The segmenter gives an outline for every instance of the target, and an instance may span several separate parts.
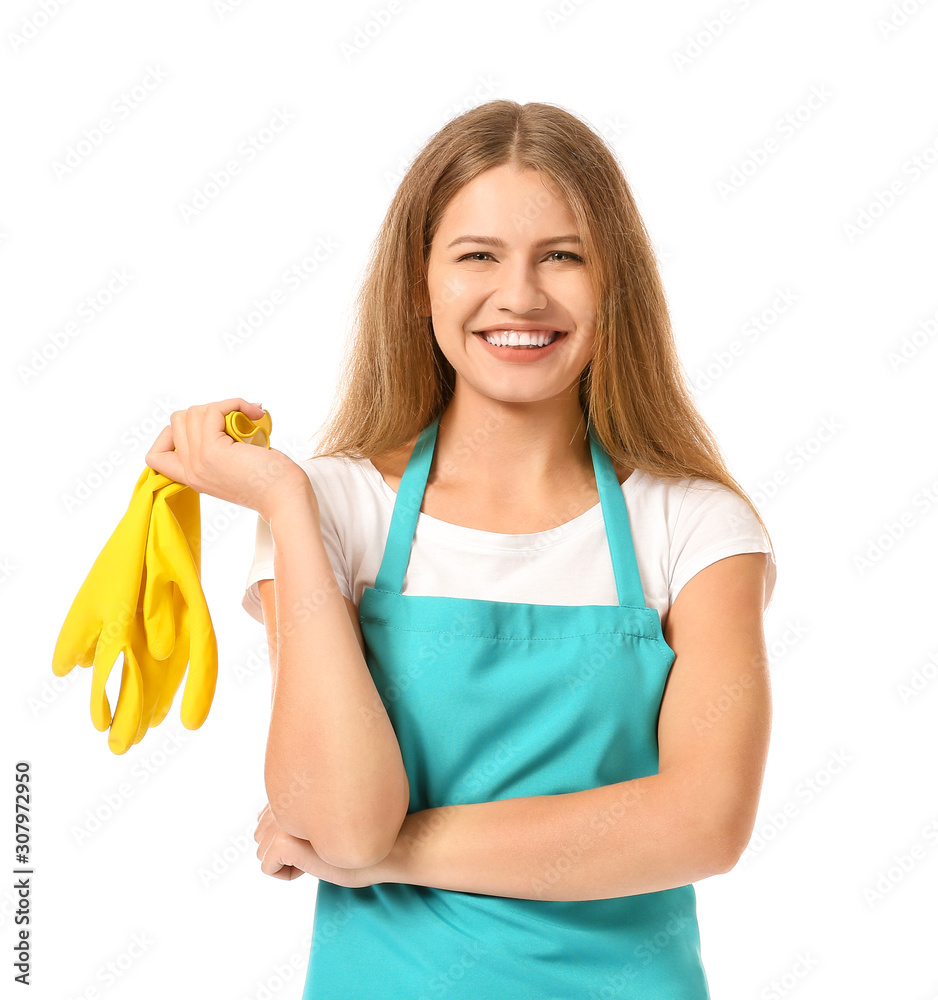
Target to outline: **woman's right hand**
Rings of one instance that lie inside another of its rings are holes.
[[[285,454],[276,449],[262,447],[233,439],[226,431],[225,416],[237,408],[253,421],[259,419],[264,412],[262,408],[237,397],[172,412],[171,423],[161,431],[146,455],[146,464],[157,472],[196,491],[255,510],[269,523],[273,509],[285,499],[306,494],[315,498],[309,479],[304,470]]]

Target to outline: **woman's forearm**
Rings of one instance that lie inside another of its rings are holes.
[[[277,646],[265,767],[267,793],[281,828],[309,842],[323,859],[342,867],[361,867],[381,860],[394,843],[409,804],[409,787],[397,738],[372,679],[321,538],[318,506],[311,488],[285,497],[270,515],[269,525],[273,539]]]
[[[701,802],[668,777],[659,774],[578,792],[437,807],[408,814],[390,854],[374,868],[376,881],[405,883],[460,891],[527,899],[560,900],[600,899],[657,891],[682,885],[728,870],[735,848]]]

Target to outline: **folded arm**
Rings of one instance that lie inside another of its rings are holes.
[[[333,864],[366,865],[386,856],[394,843],[409,804],[409,785],[397,738],[367,665],[357,609],[340,591],[322,539],[318,504],[308,479],[303,489],[289,494],[271,511],[269,526],[274,545],[274,579],[261,581],[259,589],[268,636],[272,677],[271,718],[265,757],[264,777],[272,815],[281,830],[312,845],[322,858]]]
[[[746,553],[723,558],[702,570],[684,586],[668,613],[664,636],[676,655],[664,692],[658,725],[659,774],[578,792],[439,807],[407,814],[391,852],[373,868],[355,873],[353,884],[396,882],[508,897],[555,900],[608,898],[669,889],[732,869],[750,839],[755,820],[770,737],[771,695],[762,621],[766,556],[761,553]]]

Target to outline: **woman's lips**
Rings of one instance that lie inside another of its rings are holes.
[[[497,346],[489,343],[485,338],[485,333],[481,332],[474,335],[481,343],[484,349],[498,359],[518,363],[528,363],[545,359],[556,351],[565,338],[566,333],[559,333],[550,344],[540,348],[527,346]]]

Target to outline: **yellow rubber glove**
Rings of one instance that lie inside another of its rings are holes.
[[[130,638],[136,627],[138,602],[144,565],[145,544],[149,529],[154,492],[172,481],[147,468],[138,479],[128,509],[97,558],[72,604],[58,637],[53,656],[53,672],[64,677],[76,664],[83,667],[95,666],[95,674],[105,679],[119,651],[131,650]],[[91,714],[94,725],[100,731],[107,729],[111,721],[110,709],[103,691],[103,682],[92,688]],[[125,681],[133,681],[125,669]]]
[[[91,718],[99,732],[110,727],[109,748],[120,755],[166,716],[188,663],[192,663],[183,698],[181,717],[185,728],[198,728],[207,716],[214,693],[217,670],[217,645],[200,581],[201,536],[199,494],[147,467],[137,481],[128,510],[100,553],[71,606],[56,643],[52,664],[54,673],[63,677],[76,665],[92,667]],[[270,447],[271,417],[266,411],[256,423],[240,411],[233,411],[225,416],[226,432],[236,440]],[[124,653],[121,686],[113,718],[104,687],[119,652]]]
[[[144,679],[144,725],[155,726],[161,722],[170,708],[186,668],[187,658],[192,660],[180,712],[183,724],[188,729],[199,728],[206,718],[212,702],[217,674],[217,651],[210,615],[199,583],[201,570],[200,559],[201,538],[199,496],[193,490],[174,483],[156,492],[146,555],[147,580],[144,607],[149,651],[159,659],[172,655],[173,662],[166,667],[162,691],[157,695]],[[255,422],[237,409],[226,416],[226,431],[234,439],[270,448],[271,417],[266,412]],[[193,613],[197,639],[193,656],[189,657],[188,623]],[[171,596],[167,589],[174,580],[176,585]],[[178,631],[180,636],[173,646],[173,635]]]
[[[142,604],[148,648],[155,658],[163,660],[173,651],[176,639],[176,615],[174,604],[173,576],[171,562],[161,558],[154,548],[155,534],[153,529],[158,510],[171,496],[173,509],[177,512],[177,519],[184,532],[190,553],[195,550],[194,558],[199,573],[200,517],[199,495],[194,491],[174,481],[155,492],[146,546],[143,600]]]
[[[120,754],[142,739],[148,729],[159,724],[167,714],[186,669],[189,657],[188,609],[181,588],[174,582],[181,572],[179,564],[194,546],[189,534],[194,533],[196,552],[200,541],[199,495],[182,484],[171,482],[154,492],[145,554],[142,610],[138,607],[134,629],[130,637],[131,657],[125,656],[125,668],[133,672],[122,676],[121,692],[111,725],[108,743],[113,753]],[[185,512],[187,523],[186,538],[179,538],[181,529],[177,522],[168,527],[164,515],[171,497]],[[128,686],[127,705],[122,709],[124,686]]]

